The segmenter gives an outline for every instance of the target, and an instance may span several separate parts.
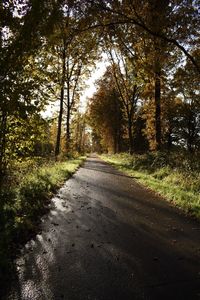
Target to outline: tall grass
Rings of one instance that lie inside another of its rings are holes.
[[[154,190],[164,196],[167,200],[171,201],[188,213],[200,218],[200,158],[196,155],[191,156],[183,152],[174,152],[170,153],[166,152],[159,152],[157,153],[148,153],[141,155],[132,155],[125,153],[110,155],[102,155],[103,159],[111,163],[121,170],[138,179],[138,181]]]

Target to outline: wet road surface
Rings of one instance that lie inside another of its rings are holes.
[[[17,270],[17,279],[10,291],[10,295],[5,299],[40,300],[64,299],[71,300],[106,300],[161,299],[200,299],[200,224],[186,217],[179,211],[160,198],[137,183],[132,179],[116,170],[96,157],[91,157],[59,191],[57,196],[53,198],[53,206],[49,214],[43,217],[41,233],[37,235],[35,239],[28,242],[16,262]]]

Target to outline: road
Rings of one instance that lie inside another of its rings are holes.
[[[54,299],[79,300],[117,300],[150,299],[200,299],[200,223],[186,216],[177,209],[158,196],[143,187],[134,180],[96,157],[90,157],[71,179],[67,181],[52,200],[52,207],[49,213],[43,217],[40,232],[35,239],[28,242],[16,262],[17,278],[10,289],[10,294],[5,298],[11,300],[50,300]]]

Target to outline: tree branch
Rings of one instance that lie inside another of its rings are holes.
[[[159,38],[169,43],[174,45],[182,51],[185,55],[192,63],[195,67],[199,74],[200,74],[200,67],[196,60],[194,58],[185,48],[185,47],[180,44],[176,39],[168,37],[162,33],[156,32],[151,29],[142,21],[135,18],[130,17],[122,13],[123,12],[116,11],[108,7],[102,6],[104,5],[99,5],[102,9],[110,13],[120,16],[122,19],[117,21],[105,22],[107,23],[100,22],[93,25],[91,25],[82,29],[76,29],[79,31],[85,31],[103,27],[109,27],[121,25],[126,24],[132,24],[137,26],[141,28],[152,36]]]

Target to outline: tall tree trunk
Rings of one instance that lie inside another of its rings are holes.
[[[84,120],[80,127],[80,148],[79,153],[85,153],[85,122]]]
[[[70,99],[70,76],[69,73],[70,73],[69,66],[69,62],[67,59],[67,105],[66,122],[66,134],[65,149],[67,153],[70,149],[70,120],[71,108],[72,102],[71,104],[70,100],[72,101],[74,99]]]
[[[121,150],[122,146],[121,148],[122,143],[121,132],[119,128],[117,136],[117,153],[120,153],[122,149]]]
[[[64,39],[63,43],[62,60],[62,78],[61,83],[60,100],[60,107],[58,121],[57,137],[56,142],[55,151],[55,155],[56,159],[57,157],[60,153],[60,145],[61,139],[62,121],[63,112],[64,96],[64,89],[66,73],[66,50],[65,48],[66,44]]]
[[[79,136],[80,132],[80,127],[79,118],[76,125],[75,136],[76,141],[75,144],[75,149],[78,153],[80,149],[80,140]]]
[[[188,115],[188,120],[187,125],[188,129],[187,144],[187,148],[190,153],[193,153],[194,151],[193,147],[194,143],[195,128],[194,121],[193,113],[192,112],[190,108]]]
[[[128,129],[129,143],[129,150],[130,154],[133,154],[134,151],[133,146],[133,139],[132,126],[133,128],[132,123],[131,116],[129,116],[128,121]]]
[[[161,51],[161,42],[156,38],[154,38],[154,90],[155,110],[155,133],[156,145],[156,149],[157,151],[161,149]]]
[[[160,150],[161,148],[161,83],[160,74],[161,74],[160,70],[156,70],[155,75],[155,122],[156,140],[156,150]]]
[[[161,72],[162,68],[165,58],[164,59],[165,49],[165,45],[161,39],[155,37],[153,38],[154,54],[154,62],[153,60],[154,68],[155,91],[155,120],[156,150],[160,150],[162,142],[161,121]],[[162,0],[164,1],[156,0],[149,0],[150,18],[150,25],[153,31],[157,32],[162,35],[166,28],[167,14],[168,9],[169,5],[169,0]]]
[[[116,154],[117,152],[117,138],[116,131],[113,137],[113,153]]]
[[[66,127],[66,151],[69,151],[70,149],[70,109],[71,108],[67,107],[67,112]]]
[[[7,120],[7,113],[4,111],[1,112],[0,123],[0,176],[1,180],[4,173],[5,169],[5,156],[6,142],[6,138]]]
[[[62,85],[61,89],[60,104],[59,116],[58,119],[58,124],[57,135],[55,151],[55,157],[57,157],[60,153],[60,145],[61,137],[62,123],[63,109],[64,93],[64,88]]]

